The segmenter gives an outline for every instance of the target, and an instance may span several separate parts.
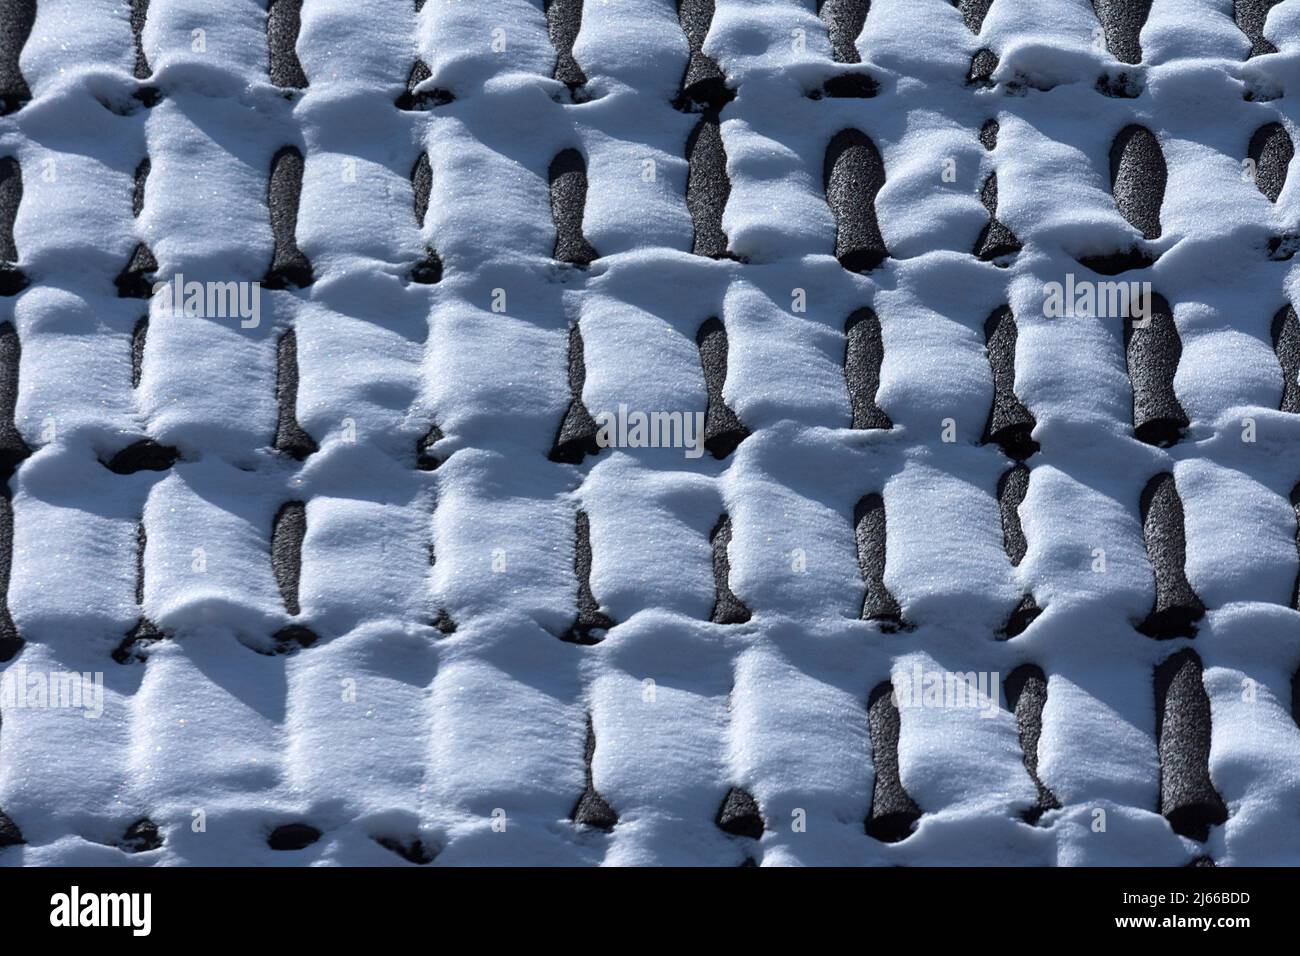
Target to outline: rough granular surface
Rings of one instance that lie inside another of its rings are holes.
[[[1295,318],[1300,189],[1289,174],[1300,117],[1300,3],[1234,0],[480,0],[5,0],[0,9],[0,842],[0,864],[1143,865],[1300,863],[1299,611],[1300,337]]]

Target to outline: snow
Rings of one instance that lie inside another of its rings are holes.
[[[1240,173],[1250,133],[1273,120],[1300,134],[1288,97],[1245,102],[1245,90],[1292,90],[1300,77],[1300,1],[1275,5],[1265,31],[1281,53],[1244,62],[1249,43],[1218,0],[1156,0],[1142,37],[1141,98],[1108,99],[1092,86],[1119,65],[1092,40],[1098,24],[1087,0],[996,1],[978,38],[942,0],[875,0],[857,47],[882,89],[874,100],[807,98],[834,72],[823,24],[801,0],[719,0],[706,47],[739,95],[721,114],[732,191],[722,223],[740,263],[693,258],[683,145],[698,118],[671,109],[688,51],[670,4],[655,0],[588,1],[574,51],[593,99],[574,104],[550,75],[554,56],[540,2],[431,0],[419,15],[390,0],[308,0],[297,49],[311,86],[291,101],[267,83],[263,6],[257,1],[152,0],[144,40],[162,102],[117,116],[133,89],[129,5],[121,0],[43,0],[21,62],[35,101],[0,124],[0,151],[17,151],[25,176],[15,238],[33,287],[0,305],[24,344],[16,422],[35,452],[12,481],[16,529],[9,607],[27,645],[12,665],[106,673],[104,718],[56,710],[6,710],[0,742],[0,807],[20,825],[28,846],[0,852],[0,864],[401,864],[373,836],[421,837],[442,863],[769,864],[1180,864],[1205,851],[1222,864],[1297,863],[1300,733],[1288,710],[1300,636],[1293,610],[1298,422],[1276,410],[1282,386],[1268,325],[1300,284],[1262,248],[1300,215],[1294,175],[1274,207]],[[1172,304],[1184,349],[1174,387],[1193,424],[1185,442],[1166,452],[1135,442],[1119,321],[1044,318],[1042,286],[1135,236],[1109,196],[1109,143],[1131,121],[1157,134],[1169,169],[1153,284]],[[1195,640],[1214,714],[1210,773],[1231,814],[1204,848],[1174,834],[1159,813],[1152,668],[1176,648],[1133,631],[1154,597],[1137,508],[1144,484],[1173,469],[1186,514],[1187,576],[1209,609]],[[1007,672],[1029,660],[1050,677],[1038,773],[1065,806],[1031,828],[1017,817],[1034,799],[1011,712],[916,708],[901,715],[901,780],[925,813],[911,839],[886,846],[863,835],[874,779],[864,703],[873,686],[913,667]],[[154,316],[139,391],[130,389],[130,334],[144,303],[117,298],[111,280],[143,239],[166,277],[260,280],[272,253],[265,179],[274,150],[292,142],[307,157],[297,236],[318,277],[308,291],[262,291],[262,323]],[[569,396],[565,356],[570,322],[584,334],[587,408],[702,409],[706,398],[694,333],[710,315],[723,317],[730,341],[726,400],[754,433],[725,463],[668,449],[609,449],[577,469],[545,459]],[[980,439],[993,393],[982,323],[1004,301],[1017,314],[1016,393],[1038,419],[1019,568],[1005,558],[995,487],[1010,462]],[[868,133],[885,159],[877,217],[893,258],[867,278],[846,272],[831,258],[835,225],[821,186],[825,142],[849,125]],[[301,614],[321,641],[288,658],[253,653],[287,620],[271,569],[268,536],[277,507],[307,501]],[[918,629],[891,636],[858,619],[863,591],[850,520],[855,501],[878,490],[888,513],[887,585]],[[891,432],[852,432],[842,369],[844,320],[865,304],[880,316],[885,354],[877,400],[896,424]],[[555,265],[546,173],[553,154],[572,145],[589,165],[584,234],[602,256],[584,274]],[[274,457],[276,337],[297,329],[300,422],[321,447],[301,466]],[[573,525],[577,507],[590,514],[593,594],[618,626],[595,648],[557,641],[574,617]],[[135,621],[135,525],[148,528],[143,613],[173,635],[141,664],[118,666],[108,656]],[[747,625],[714,626],[710,530],[723,510],[732,515],[731,587],[754,613]],[[1026,246],[1006,269],[969,254],[986,220],[978,186],[997,168],[1000,218]],[[593,782],[620,817],[611,835],[574,827],[588,712],[597,735]],[[145,433],[183,453],[170,472],[115,476],[96,461]],[[729,786],[745,786],[762,805],[769,832],[749,848],[712,822]],[[426,114],[393,109],[417,51],[456,101]],[[146,813],[167,838],[162,850],[128,857],[109,845]],[[297,820],[323,830],[321,841],[292,854],[267,849],[268,828]],[[429,149],[435,184],[424,228],[414,219],[409,176],[421,149]],[[1029,590],[1046,611],[1022,637],[998,643],[993,634]],[[994,90],[964,89],[971,54],[986,46],[1001,56]],[[414,469],[414,445],[435,420],[445,434],[436,473]],[[438,286],[404,281],[427,243],[446,265]],[[143,215],[131,218],[131,175],[146,151],[152,162]],[[975,137],[992,116],[1002,127],[992,154]],[[445,637],[429,623],[444,606],[459,626]],[[1257,422],[1257,443],[1239,441],[1245,417]]]

